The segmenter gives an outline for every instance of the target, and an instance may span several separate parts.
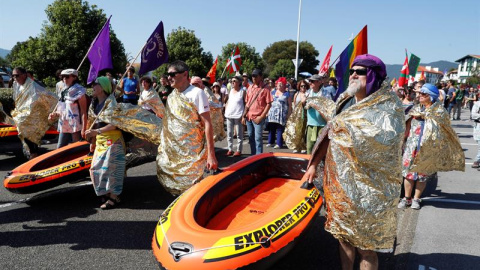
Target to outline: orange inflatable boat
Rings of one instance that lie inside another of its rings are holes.
[[[4,187],[8,190],[14,193],[19,193],[23,194],[36,192],[60,185],[70,181],[88,176],[90,166],[92,158],[89,154],[89,146],[88,142],[83,141],[70,144],[64,147],[52,151],[37,157],[21,165],[8,173],[4,180]]]
[[[2,141],[14,139],[18,139],[18,132],[16,127],[8,124],[0,123],[0,141]],[[59,133],[56,129],[56,127],[51,127],[46,131],[45,135],[58,135]]]
[[[302,178],[305,172],[309,156],[297,154],[279,153],[265,153],[250,157],[226,168],[218,174],[208,177],[188,190],[175,200],[161,215],[154,232],[152,243],[153,252],[162,269],[189,269],[200,270],[249,268],[256,269],[266,269],[282,256],[288,252],[316,215],[322,204],[322,198],[318,190],[312,185],[307,185],[306,180]]]

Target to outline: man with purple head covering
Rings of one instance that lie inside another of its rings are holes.
[[[322,114],[327,122],[314,147],[306,174],[307,179],[310,183],[317,178],[317,171],[323,171],[323,185],[326,204],[327,220],[324,228],[340,241],[339,250],[343,269],[352,269],[357,250],[360,256],[360,269],[378,269],[378,258],[376,252],[392,252],[396,234],[396,207],[400,193],[401,183],[401,149],[405,129],[404,114],[401,102],[395,94],[380,86],[386,77],[385,65],[380,59],[372,55],[366,54],[355,57],[351,68],[348,87],[338,98],[334,108],[325,108]],[[318,166],[323,159],[324,167]]]

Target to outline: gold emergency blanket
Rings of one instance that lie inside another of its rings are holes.
[[[25,138],[34,143],[40,145],[42,138],[49,127],[48,116],[54,109],[58,99],[55,95],[33,81],[29,77],[22,86],[15,83],[13,97],[15,104],[15,108],[11,114],[17,128],[19,137],[23,141]]]
[[[391,92],[384,89],[376,92],[338,114],[327,124],[329,143],[325,161],[324,182],[324,188],[327,211],[327,219],[325,227],[335,238],[349,243],[358,248],[383,252],[392,252],[396,233],[396,207],[400,193],[402,177],[401,170],[401,148],[405,129],[404,112],[400,100]],[[317,152],[321,141],[317,141],[313,155]]]
[[[160,182],[166,190],[177,196],[190,187],[194,181],[200,180],[206,167],[207,155],[206,141],[204,127],[195,105],[192,103],[175,88],[168,98],[163,126],[160,137],[162,138],[158,149],[157,164],[157,175]]]
[[[300,150],[306,149],[306,143],[305,141],[307,121],[306,111],[303,107],[301,103],[300,103],[294,107],[288,119],[285,126],[285,130],[283,134],[283,138],[285,143],[289,149]]]
[[[224,121],[223,110],[222,106],[220,102],[215,96],[211,90],[207,87],[205,87],[204,91],[207,95],[209,101],[211,122],[213,127],[213,138],[215,142],[220,141],[222,141],[226,136],[224,125]]]
[[[165,113],[165,107],[158,94],[155,90],[151,89],[146,96],[143,95],[143,91],[138,101],[138,105],[142,105],[145,104],[152,108],[152,109],[158,117],[163,118],[163,117]]]
[[[418,116],[425,118],[423,133],[419,150],[414,159],[410,171],[429,175],[441,171],[450,171],[454,170],[461,171],[465,171],[465,156],[457,135],[451,126],[448,113],[440,102],[436,102],[424,111],[421,111],[421,106],[417,105],[412,108],[408,115],[410,117]]]
[[[128,103],[117,103],[113,95],[110,95],[105,102],[104,109],[99,114],[96,122],[103,122],[111,124],[122,130],[132,133],[136,137],[146,140],[157,145],[160,143],[160,134],[162,127],[162,120],[154,114],[143,109],[139,106]]]
[[[333,100],[323,97],[308,97],[306,100],[306,104],[305,108],[307,109],[311,107],[318,111],[327,122],[331,120],[335,115],[335,103]]]
[[[15,123],[13,119],[4,111],[2,103],[0,101],[0,123],[4,123],[10,125],[15,125]]]

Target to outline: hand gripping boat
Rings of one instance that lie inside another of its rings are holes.
[[[297,154],[279,153],[266,153],[250,157],[226,168],[218,174],[208,177],[188,190],[174,201],[162,214],[154,232],[152,243],[153,252],[162,269],[189,269],[200,270],[249,268],[254,269],[263,269],[269,267],[292,248],[294,243],[317,214],[322,204],[322,198],[314,185],[306,186],[306,180],[302,178],[305,172],[309,156]]]
[[[23,194],[37,192],[63,184],[68,182],[74,180],[88,176],[92,158],[89,154],[89,143],[85,141],[81,141],[70,144],[37,157],[21,165],[8,173],[4,180],[4,187],[11,192]]]

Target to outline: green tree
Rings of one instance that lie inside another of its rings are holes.
[[[471,71],[471,76],[466,79],[466,82],[468,85],[475,86],[480,84],[480,67],[477,66],[476,68]]]
[[[269,74],[269,78],[274,79],[278,78],[279,77],[294,77],[295,69],[294,65],[292,61],[287,59],[279,59],[272,70]]]
[[[244,42],[241,42],[236,44],[232,43],[228,43],[228,44],[222,47],[222,52],[218,59],[217,72],[218,79],[222,74],[227,62],[227,59],[230,58],[232,52],[236,46],[238,46],[242,60],[242,64],[240,68],[240,73],[246,73],[251,74],[254,69],[258,68],[263,70],[265,65],[260,55],[256,50],[255,47],[253,47]],[[224,77],[229,76],[228,71],[225,70]],[[232,77],[235,74],[231,74]]]
[[[177,60],[181,60],[186,62],[190,69],[189,75],[193,76],[194,75],[202,77],[206,76],[213,63],[212,53],[208,52],[204,52],[201,46],[201,41],[195,35],[195,31],[179,27],[168,34],[166,40],[170,63]],[[159,77],[167,71],[167,65],[163,65],[153,72],[155,76]]]
[[[282,40],[274,43],[268,46],[264,51],[262,56],[266,64],[266,74],[273,70],[276,64],[279,60],[284,59],[291,61],[296,58],[296,41],[292,40]],[[299,58],[303,60],[299,67],[298,71],[301,72],[305,71],[313,74],[319,72],[315,68],[318,66],[319,62],[317,59],[319,53],[311,43],[307,41],[301,41],[299,49]]]
[[[102,9],[98,9],[96,5],[89,5],[88,2],[80,0],[56,0],[52,4],[48,5],[45,11],[47,16],[48,21],[42,27],[41,32],[38,37],[30,37],[27,41],[16,43],[7,59],[15,66],[23,66],[34,71],[38,79],[42,80],[50,77],[47,81],[51,82],[56,80],[51,78],[55,76],[56,69],[77,68],[83,58],[86,54],[92,42],[106,21],[107,18]],[[110,41],[114,72],[123,72],[127,61],[123,45],[116,36],[111,25],[110,32]],[[79,71],[79,76],[82,81],[86,82],[90,65],[88,59],[86,59]]]

